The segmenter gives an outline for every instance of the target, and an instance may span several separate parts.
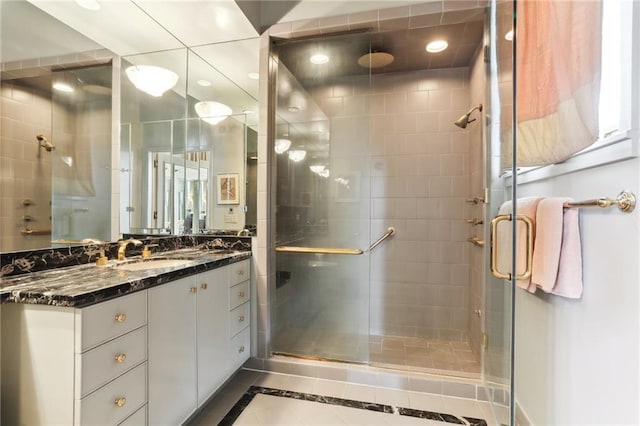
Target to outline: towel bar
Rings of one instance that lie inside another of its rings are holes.
[[[564,203],[563,207],[568,208],[593,207],[607,208],[609,207],[616,206],[621,212],[630,213],[635,209],[636,201],[635,195],[629,191],[623,191],[614,199],[603,197],[595,199],[586,200],[574,202],[568,202]]]

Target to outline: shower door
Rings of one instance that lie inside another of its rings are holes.
[[[275,211],[276,281],[275,298],[272,302],[272,353],[314,358],[366,363],[369,359],[369,275],[370,209],[369,158],[370,120],[366,94],[370,86],[369,70],[364,68],[352,69],[351,58],[369,52],[368,39],[357,34],[277,43],[274,49],[278,64],[276,89],[277,105],[272,184],[275,188]],[[318,53],[326,55],[310,61],[310,57]]]

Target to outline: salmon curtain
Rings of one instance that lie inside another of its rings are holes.
[[[595,142],[599,132],[598,116],[599,106],[601,65],[602,0],[520,0],[517,5],[516,69],[517,135],[517,166],[538,166],[561,162]],[[510,168],[512,157],[511,143],[505,140],[502,161],[503,168]],[[511,131],[502,133],[510,139]]]

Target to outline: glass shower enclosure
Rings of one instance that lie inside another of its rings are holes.
[[[370,214],[369,161],[370,119],[365,95],[359,97],[360,104],[347,114],[348,105],[330,107],[325,87],[342,87],[349,92],[334,96],[353,95],[355,91],[368,93],[371,78],[367,70],[346,83],[342,71],[348,53],[340,47],[353,44],[368,53],[368,42],[353,34],[323,38],[322,46],[307,41],[282,43],[275,49],[279,58],[277,84],[277,118],[274,153],[276,172],[274,176],[276,188],[276,300],[272,307],[273,329],[272,352],[302,357],[367,363],[369,359],[369,257],[367,251],[370,239]],[[325,55],[309,60],[314,55]]]

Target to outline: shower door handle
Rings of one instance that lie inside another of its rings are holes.
[[[306,247],[284,246],[279,246],[275,248],[275,252],[292,253],[315,254],[325,254],[348,255],[359,255],[363,254],[363,250],[352,248],[335,248],[313,247]]]
[[[496,216],[491,222],[491,271],[494,276],[501,279],[511,280],[513,274],[509,273],[505,273],[498,270],[498,252],[497,231],[498,223],[502,221],[513,221],[513,215],[509,214]],[[526,279],[530,277],[532,272],[533,240],[534,225],[532,220],[526,215],[517,215],[515,220],[524,221],[526,228],[526,267],[524,273],[515,276],[516,279]]]

